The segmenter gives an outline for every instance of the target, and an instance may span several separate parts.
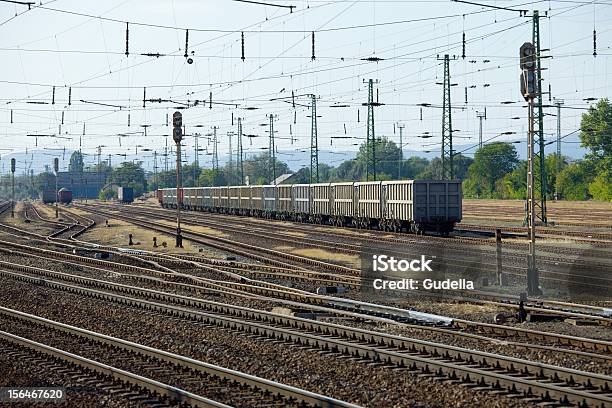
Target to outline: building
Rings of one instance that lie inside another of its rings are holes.
[[[59,172],[57,178],[57,189],[66,188],[70,190],[74,199],[89,198],[97,198],[101,189],[106,185],[106,174],[103,172]],[[56,185],[48,186],[48,187],[54,189]]]

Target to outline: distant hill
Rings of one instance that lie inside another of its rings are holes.
[[[27,170],[33,169],[35,174],[45,171],[45,164],[52,168],[53,157],[60,157],[60,170],[64,171],[68,170],[69,159],[73,150],[58,151],[40,150],[29,150],[27,154],[23,153],[18,153],[2,155],[0,159],[0,171],[5,175],[10,169],[10,158],[17,158],[17,174],[22,174]],[[304,148],[299,150],[278,150],[277,158],[287,163],[292,170],[296,171],[303,167],[310,165],[310,154],[309,149]],[[319,163],[324,163],[336,167],[344,161],[355,158],[357,151],[341,151],[319,150]],[[574,160],[582,158],[587,151],[578,144],[563,144],[563,154]],[[404,150],[404,158],[416,156],[431,159],[439,156],[439,152],[431,152]],[[142,156],[129,155],[125,158],[115,156],[111,159],[115,165],[120,162],[136,160],[142,160]],[[514,144],[521,159],[526,159],[526,142],[518,144]],[[200,156],[200,163],[205,167],[210,167],[210,156]],[[152,158],[142,163],[147,171],[153,171]],[[556,144],[551,144],[546,147],[546,154],[555,153]],[[459,152],[474,145],[455,145],[454,149]],[[227,161],[227,155],[220,155],[218,160],[223,166]],[[93,163],[91,155],[86,161],[86,165]],[[191,155],[188,159],[191,163],[193,159]],[[157,165],[161,167],[161,157]],[[103,153],[102,158],[106,159]],[[468,156],[473,157],[473,153]]]

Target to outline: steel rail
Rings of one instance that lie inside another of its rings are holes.
[[[12,334],[5,331],[0,331],[0,339],[13,344],[53,358],[58,359],[104,376],[134,387],[139,387],[147,390],[153,394],[158,394],[177,401],[183,402],[195,407],[207,407],[230,408],[229,406],[166,384],[113,367],[96,361],[18,336]]]
[[[151,312],[239,330],[259,336],[293,343],[359,359],[373,360],[381,364],[402,367],[436,377],[466,383],[479,388],[536,398],[549,402],[553,398],[562,403],[569,402],[591,406],[605,406],[612,403],[610,396],[610,377],[576,370],[528,361],[515,358],[374,332],[337,325],[225,305],[213,307],[217,313],[229,307],[234,314],[230,317],[217,315],[153,302],[21,275],[13,277],[26,282],[38,283],[50,288],[62,289],[66,291],[143,309]],[[188,306],[210,302],[186,297],[183,301]],[[158,293],[158,297],[183,298],[175,295]],[[0,272],[0,275],[16,275],[10,272]],[[245,321],[246,317],[254,321]]]
[[[183,367],[211,376],[246,385],[254,389],[264,390],[272,394],[279,395],[290,400],[296,400],[302,403],[317,407],[339,407],[356,408],[356,405],[291,386],[204,362],[158,349],[73,326],[8,308],[0,306],[0,314],[42,325],[49,328],[98,342],[105,345],[116,347],[123,350],[136,353],[175,365]]]

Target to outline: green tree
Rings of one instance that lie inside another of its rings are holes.
[[[84,165],[83,156],[81,152],[79,151],[74,151],[71,155],[69,162],[69,172],[78,173],[82,173],[84,169]]]
[[[526,199],[527,165],[527,161],[521,161],[512,172],[509,173],[504,176],[501,181],[498,188],[501,198],[508,199]]]
[[[588,186],[588,190],[593,199],[601,201],[607,201],[612,202],[612,181],[603,174],[599,174]]]
[[[587,171],[585,171],[585,166],[583,162],[570,163],[562,170],[557,179],[557,187],[562,196],[563,197],[568,200],[586,200],[589,198],[588,183]]]
[[[464,190],[467,196],[481,197],[486,198],[495,198],[499,195],[496,191],[496,187],[499,181],[507,174],[515,169],[519,161],[515,147],[509,143],[501,142],[494,142],[484,146],[476,152],[474,161],[470,166],[468,172],[468,183],[466,183]]]
[[[216,171],[209,169],[203,169],[200,174],[198,180],[197,179],[198,186],[207,186],[205,187],[214,186],[222,186],[227,185],[226,173],[225,173],[224,169],[220,169]]]
[[[402,170],[401,175],[403,179],[414,179],[421,173],[425,170],[430,163],[427,159],[415,156],[403,161],[402,166]]]
[[[271,158],[267,152],[261,152],[259,155],[243,160],[243,165],[245,180],[248,175],[251,184],[256,184],[258,185],[271,183],[273,181],[270,169]],[[291,172],[287,164],[276,158],[275,165],[276,163],[276,177]]]
[[[545,166],[547,185],[547,198],[552,199],[554,198],[555,189],[557,177],[557,165],[559,161],[561,171],[568,165],[568,161],[566,157],[562,156],[559,158],[555,152],[554,154],[550,154],[545,157]]]
[[[610,191],[612,188],[612,105],[608,98],[603,98],[595,106],[591,106],[588,112],[582,115],[580,139],[581,139],[581,146],[588,148],[590,152],[585,156],[584,179],[588,190],[594,199],[607,201],[610,200]]]
[[[431,160],[429,163],[415,178],[422,179],[441,180],[443,175],[442,172],[442,160],[438,157]],[[474,161],[470,158],[461,154],[456,154],[453,158],[453,162],[454,178],[462,180],[466,178],[469,167]]]
[[[390,177],[390,175],[397,175],[398,161],[400,150],[394,142],[383,136],[384,137],[377,138],[375,144],[375,154],[377,179],[381,179],[378,174],[386,174],[386,178]],[[365,142],[360,145],[356,158],[358,165],[358,169],[363,170],[363,174],[359,175],[355,180],[365,180],[367,164],[367,151],[366,144]]]
[[[146,190],[147,184],[144,170],[141,166],[141,163],[136,164],[131,162],[125,162],[114,168],[111,175],[111,181],[123,187],[133,187],[135,197],[140,196]]]

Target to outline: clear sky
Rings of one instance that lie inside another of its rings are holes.
[[[246,155],[263,151],[268,145],[268,115],[273,113],[279,159],[291,162],[291,151],[310,148],[310,94],[317,95],[319,149],[339,151],[355,150],[366,138],[367,79],[377,80],[375,98],[385,105],[375,108],[376,135],[399,141],[398,123],[404,123],[405,149],[440,151],[442,89],[443,65],[438,56],[457,56],[451,61],[453,117],[455,144],[470,146],[478,141],[477,111],[487,110],[483,139],[515,141],[526,139],[526,109],[519,93],[518,49],[523,42],[532,40],[532,20],[516,11],[495,9],[449,1],[381,0],[341,1],[265,0],[276,5],[296,6],[290,14],[289,9],[230,0],[130,0],[94,1],[51,0],[35,3],[30,11],[25,5],[0,1],[0,155],[34,149],[82,149],[92,161],[98,145],[104,154],[134,154],[137,146],[142,160],[151,161],[152,149],[162,153],[170,130],[165,121],[177,107],[199,101],[198,105],[182,110],[187,135],[201,134],[200,147],[212,153],[212,144],[205,139],[217,126],[219,156],[229,152],[229,131],[237,132],[237,118],[242,116],[244,133],[255,137],[242,139]],[[544,59],[544,88],[565,101],[562,117],[562,135],[579,129],[580,116],[591,103],[584,99],[605,97],[611,94],[612,1],[552,1],[488,0],[480,3],[514,9],[539,10],[542,47],[551,58]],[[547,115],[545,132],[549,141],[556,135],[556,117]],[[186,29],[189,29],[188,53],[194,60],[189,65],[184,57]],[[193,158],[195,137],[188,136],[184,141]],[[597,31],[597,57],[593,57],[593,29]],[[199,161],[209,166],[211,157],[203,150]],[[126,57],[126,22],[129,22],[129,53]],[[245,39],[245,61],[241,59],[241,32]],[[147,99],[169,100],[173,102],[143,102],[144,86]],[[564,139],[566,143],[577,143],[577,133]],[[462,55],[462,33],[466,38],[465,59]],[[378,62],[365,61],[369,56],[383,59]],[[163,54],[159,57],[140,55],[146,53]],[[556,108],[546,108],[546,113],[555,114]],[[314,30],[314,61],[311,34]],[[51,104],[55,85],[55,104]]]

